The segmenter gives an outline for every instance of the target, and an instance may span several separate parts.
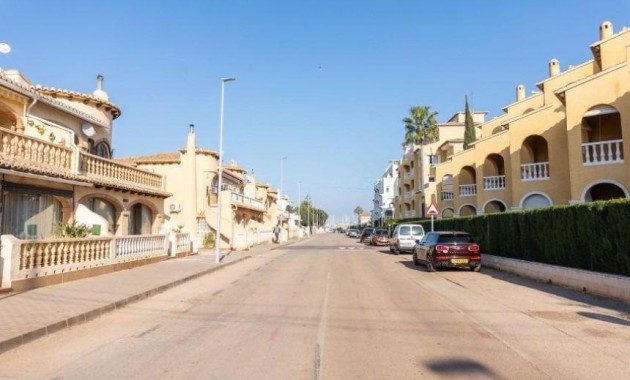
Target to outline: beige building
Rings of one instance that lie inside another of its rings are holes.
[[[455,153],[463,150],[465,123],[465,112],[457,112],[447,122],[438,124],[438,138],[435,142],[420,144],[403,144],[403,153],[398,170],[398,192],[394,200],[394,218],[419,218],[424,215],[425,207],[434,196],[437,190],[435,175],[430,171],[434,166],[449,159]],[[473,122],[477,125],[483,123],[487,112],[483,111],[472,112]]]
[[[630,186],[630,164],[624,161],[629,147],[624,142],[624,137],[630,136],[630,30],[625,29],[615,35],[611,23],[605,22],[600,27],[600,39],[590,46],[593,59],[563,71],[556,59],[549,61],[549,76],[537,84],[537,91],[527,96],[523,85],[517,86],[515,102],[505,107],[503,114],[481,125],[480,137],[472,149],[456,152],[430,170],[437,180],[437,193],[431,199],[438,204],[443,217],[478,214],[628,197]]]
[[[271,189],[268,185],[256,183],[255,175],[238,166],[234,161],[223,167],[222,189],[218,190],[218,152],[197,147],[194,128],[191,124],[186,146],[177,152],[125,158],[119,160],[120,162],[159,174],[165,178],[165,190],[173,195],[165,200],[165,225],[168,230],[190,232],[202,244],[207,232],[216,231],[217,223],[218,199],[221,203],[221,230],[222,246],[240,250],[271,240],[273,228],[278,222],[277,192]]]

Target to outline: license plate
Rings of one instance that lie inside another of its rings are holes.
[[[456,264],[466,264],[470,261],[467,259],[451,259],[451,263]]]

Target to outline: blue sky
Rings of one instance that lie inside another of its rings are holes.
[[[235,76],[238,80],[226,86],[225,159],[236,159],[241,166],[256,172],[258,180],[280,187],[280,159],[285,155],[284,190],[295,199],[300,181],[302,197],[310,193],[315,204],[340,220],[357,206],[372,209],[373,181],[383,173],[388,160],[401,157],[402,119],[413,105],[428,105],[438,112],[440,122],[463,108],[464,94],[472,94],[472,108],[498,115],[502,106],[513,102],[516,84],[524,83],[528,93],[547,75],[547,62],[553,58],[559,59],[563,69],[591,58],[588,46],[597,40],[599,23],[609,19],[617,30],[630,23],[630,1],[596,1],[390,1],[292,0],[153,1],[136,0],[103,2],[71,0],[0,0],[3,16],[0,25],[0,41],[12,45],[12,54],[0,56],[0,67],[21,69],[34,83],[85,92],[94,91],[96,74],[103,74],[110,99],[122,108],[122,116],[115,122],[113,146],[117,157],[174,151],[185,145],[187,125],[194,122],[200,147],[218,149],[220,77]]]

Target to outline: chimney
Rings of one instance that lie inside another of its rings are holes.
[[[604,21],[600,26],[599,30],[600,36],[600,40],[603,40],[613,35],[614,32],[612,23],[608,21]]]
[[[520,101],[526,98],[525,86],[521,84],[519,84],[516,89],[516,101]]]
[[[196,149],[196,141],[194,129],[194,124],[190,124],[189,127],[189,132],[187,140],[187,149],[189,153],[192,153],[193,157],[194,157]]]
[[[549,76],[551,77],[556,75],[560,73],[560,68],[559,61],[556,59],[552,59],[549,63]]]

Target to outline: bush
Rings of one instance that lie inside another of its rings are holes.
[[[206,233],[203,240],[203,247],[206,248],[214,248],[215,246],[215,236],[214,232],[208,232],[210,233]]]
[[[56,224],[54,228],[54,233],[55,237],[60,238],[83,238],[89,236],[91,232],[92,228],[82,223],[78,223],[75,221],[68,222],[61,222]]]
[[[615,200],[603,202],[593,202],[572,206],[560,206],[524,211],[435,220],[435,230],[459,230],[468,232],[475,238],[482,248],[483,252],[498,256],[621,275],[630,276],[630,207],[630,200]],[[420,222],[426,231],[430,231],[430,221],[424,220]]]

